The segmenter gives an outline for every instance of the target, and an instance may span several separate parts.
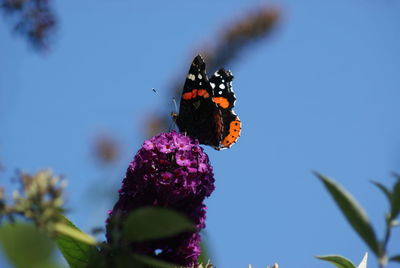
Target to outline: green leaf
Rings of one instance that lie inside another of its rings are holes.
[[[57,233],[56,240],[57,244],[64,257],[70,266],[72,268],[80,268],[93,266],[93,263],[100,261],[101,256],[96,247],[87,243],[83,242],[74,235],[71,235],[71,232],[64,232],[60,233],[56,228]],[[77,227],[65,217],[65,225],[76,232],[83,234]],[[85,235],[81,236],[85,238]]]
[[[380,256],[380,251],[378,242],[374,231],[368,219],[366,214],[362,208],[351,195],[344,189],[336,183],[328,178],[318,173],[314,174],[321,180],[344,215],[353,228],[358,234],[367,244],[374,253],[378,256]]]
[[[336,267],[341,268],[357,268],[351,261],[346,258],[342,256],[336,255],[327,255],[323,256],[316,256],[316,258],[327,261],[335,265]]]
[[[374,184],[383,192],[389,201],[391,208],[390,216],[389,220],[393,220],[399,215],[400,211],[400,180],[398,177],[396,182],[393,187],[393,192],[391,192],[383,185],[377,182],[371,182]]]
[[[41,268],[56,267],[57,265],[51,260],[53,251],[55,250],[54,243],[45,234],[40,232],[33,224],[18,223],[16,224],[11,224],[5,225],[0,228],[0,244],[2,245],[5,254],[13,265],[18,268],[24,268],[28,267],[35,268]]]
[[[129,240],[134,242],[138,242],[169,237],[186,231],[194,231],[195,227],[191,221],[185,216],[175,211],[170,209],[151,207],[144,207],[136,210],[129,214],[123,225],[123,236]]]
[[[201,264],[203,264],[203,266],[207,266],[206,265],[209,261],[210,259],[208,255],[208,251],[206,245],[207,244],[202,241],[200,245],[201,247],[201,253],[198,259],[198,263]]]
[[[54,226],[54,230],[60,234],[63,234],[89,245],[96,246],[97,244],[96,240],[91,236],[81,231],[74,226],[73,228],[70,224],[73,224],[70,222],[66,224],[62,223],[56,223]]]
[[[390,191],[382,184],[378,182],[374,181],[371,182],[380,189],[384,194],[387,198],[389,202],[390,206],[392,203],[392,195]]]
[[[138,262],[146,265],[146,267],[159,268],[176,268],[176,265],[162,261],[158,260],[154,258],[142,255],[134,254],[133,257]]]
[[[391,219],[395,219],[398,215],[400,211],[400,179],[397,179],[397,181],[394,186],[393,188],[392,199],[392,206],[391,215]]]
[[[400,255],[396,255],[391,257],[390,258],[389,260],[393,262],[400,262]]]

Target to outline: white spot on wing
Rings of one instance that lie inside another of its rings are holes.
[[[198,74],[198,78],[201,79],[202,79],[202,75],[200,74]]]
[[[211,87],[214,89],[215,88],[215,84],[210,82]]]
[[[220,84],[219,87],[221,89],[225,89],[225,85],[224,84]]]
[[[217,93],[221,95],[222,93],[222,91],[220,91]]]
[[[193,81],[195,80],[195,76],[193,74],[189,73],[187,77],[189,79]]]

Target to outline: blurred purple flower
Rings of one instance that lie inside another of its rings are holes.
[[[204,199],[210,195],[214,189],[214,181],[213,172],[208,157],[199,145],[198,141],[174,131],[169,133],[163,133],[146,141],[138,152],[129,166],[121,188],[119,192],[119,199],[110,214],[108,221],[115,216],[123,217],[136,208],[147,206],[156,206],[174,209],[184,214],[192,220],[196,226],[197,231],[193,233],[186,233],[170,238],[132,244],[132,249],[137,253],[144,254],[177,264],[185,266],[196,265],[200,250],[200,240],[199,231],[205,227],[205,215],[206,207],[203,203]],[[112,243],[110,224],[107,225],[107,242]]]

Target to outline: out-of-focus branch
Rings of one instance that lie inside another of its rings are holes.
[[[270,7],[264,7],[262,8],[258,8],[249,12],[243,18],[232,24],[232,27],[229,27],[223,30],[221,34],[222,37],[215,47],[203,49],[200,53],[205,59],[207,66],[210,70],[215,70],[221,66],[225,66],[239,57],[242,52],[252,44],[263,39],[269,35],[275,27],[278,21],[280,14],[278,10]]]
[[[213,40],[214,46],[206,46],[192,53],[191,57],[200,53],[205,59],[207,65],[207,69],[212,71],[225,66],[240,57],[243,52],[251,45],[263,40],[271,34],[276,27],[280,17],[280,12],[277,8],[265,7],[259,7],[246,13],[242,18],[232,23],[227,27],[223,27],[219,36],[221,36],[218,41]],[[171,120],[168,112],[163,116],[153,117],[147,121],[147,136],[152,136],[160,132],[167,130],[171,123]],[[170,89],[174,97],[179,100],[186,74],[186,67],[185,73],[181,73],[175,78],[171,84]],[[170,99],[167,103],[170,104]]]
[[[2,9],[4,14],[8,16],[14,24],[14,31],[23,36],[29,41],[34,48],[40,51],[44,51],[48,49],[48,44],[50,40],[50,37],[54,30],[56,25],[56,19],[49,0],[0,0],[0,9]]]
[[[118,159],[120,155],[120,148],[119,143],[116,138],[109,134],[102,134],[95,138],[95,142],[93,148],[93,153],[94,157],[99,163],[102,166],[106,164],[114,164]]]

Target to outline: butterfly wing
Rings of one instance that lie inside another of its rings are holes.
[[[217,147],[220,145],[223,130],[222,119],[222,114],[216,103],[212,99],[212,89],[206,73],[204,59],[199,55],[194,58],[189,71],[184,86],[180,103],[179,115],[177,117],[175,121],[180,131],[190,136],[198,139],[200,143]]]
[[[231,72],[224,69],[219,69],[221,70],[216,71],[213,76],[209,80],[210,85],[212,92],[212,100],[218,107],[221,112],[222,123],[223,127],[222,132],[222,137],[218,149],[223,149],[231,147],[237,140],[240,136],[241,130],[241,122],[240,120],[233,110],[235,104],[236,98],[233,91],[232,86],[232,81],[234,77]]]

